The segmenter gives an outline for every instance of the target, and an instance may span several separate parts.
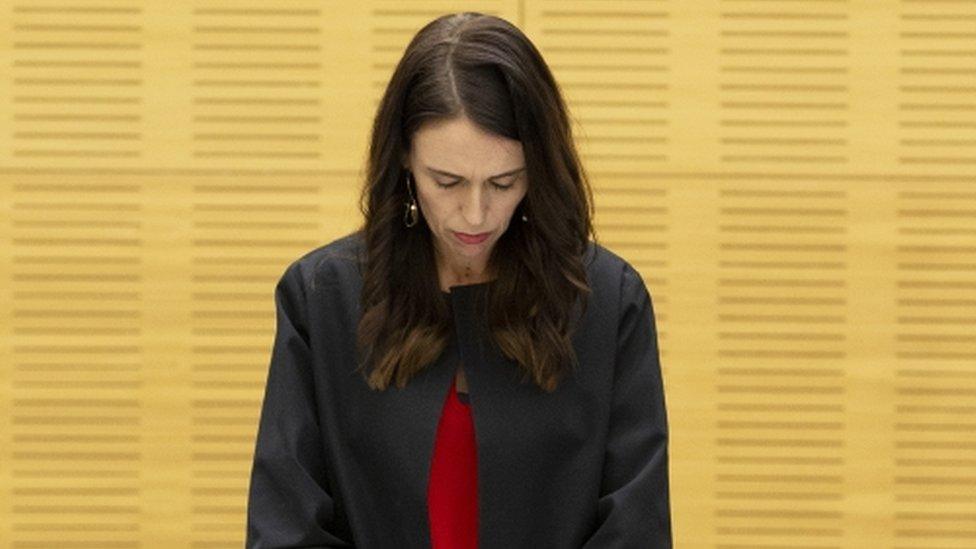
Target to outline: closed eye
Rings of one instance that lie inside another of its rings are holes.
[[[434,180],[438,187],[446,189],[454,187],[456,184],[465,180],[464,178],[455,174],[427,166],[425,168]],[[507,190],[511,188],[525,170],[525,166],[500,174],[488,179],[496,190]],[[443,183],[437,177],[449,178],[447,182]],[[510,184],[503,184],[498,182],[504,179]]]
[[[495,188],[499,190],[506,190],[511,189],[514,185],[514,183],[503,185],[495,182],[491,182],[491,185]],[[452,181],[454,182],[446,183],[436,182],[437,186],[441,188],[451,188],[457,185],[460,181]]]
[[[517,180],[518,180],[521,174],[513,174],[505,177],[509,184],[500,184],[492,180],[492,185],[501,190],[506,190],[512,188]]]

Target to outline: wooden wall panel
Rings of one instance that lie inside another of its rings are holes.
[[[961,1],[646,1],[552,0],[281,2],[0,1],[0,206],[0,500],[0,547],[241,547],[250,457],[274,329],[273,285],[288,261],[354,228],[370,118],[405,44],[422,25],[443,12],[473,10],[504,16],[524,29],[547,58],[569,102],[579,146],[596,191],[598,239],[638,267],[654,297],[672,433],[672,506],[677,546],[726,548],[962,548],[976,545],[976,336],[976,239],[975,4]]]

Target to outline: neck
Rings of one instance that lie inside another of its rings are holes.
[[[438,274],[441,288],[446,291],[452,286],[474,284],[488,281],[492,279],[493,275],[485,264],[470,263],[456,264],[446,260],[440,260],[438,263]]]

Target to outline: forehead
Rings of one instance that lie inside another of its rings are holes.
[[[421,126],[413,136],[411,153],[421,162],[436,163],[439,168],[448,169],[475,170],[516,167],[523,161],[523,151],[521,142],[490,133],[477,126],[466,117],[458,117],[450,119],[431,121]]]

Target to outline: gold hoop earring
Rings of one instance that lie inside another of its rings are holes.
[[[410,189],[410,172],[406,172],[406,182],[408,193],[410,196],[410,201],[404,204],[405,205],[404,218],[404,223],[406,227],[411,228],[418,223],[419,213],[416,200]]]

